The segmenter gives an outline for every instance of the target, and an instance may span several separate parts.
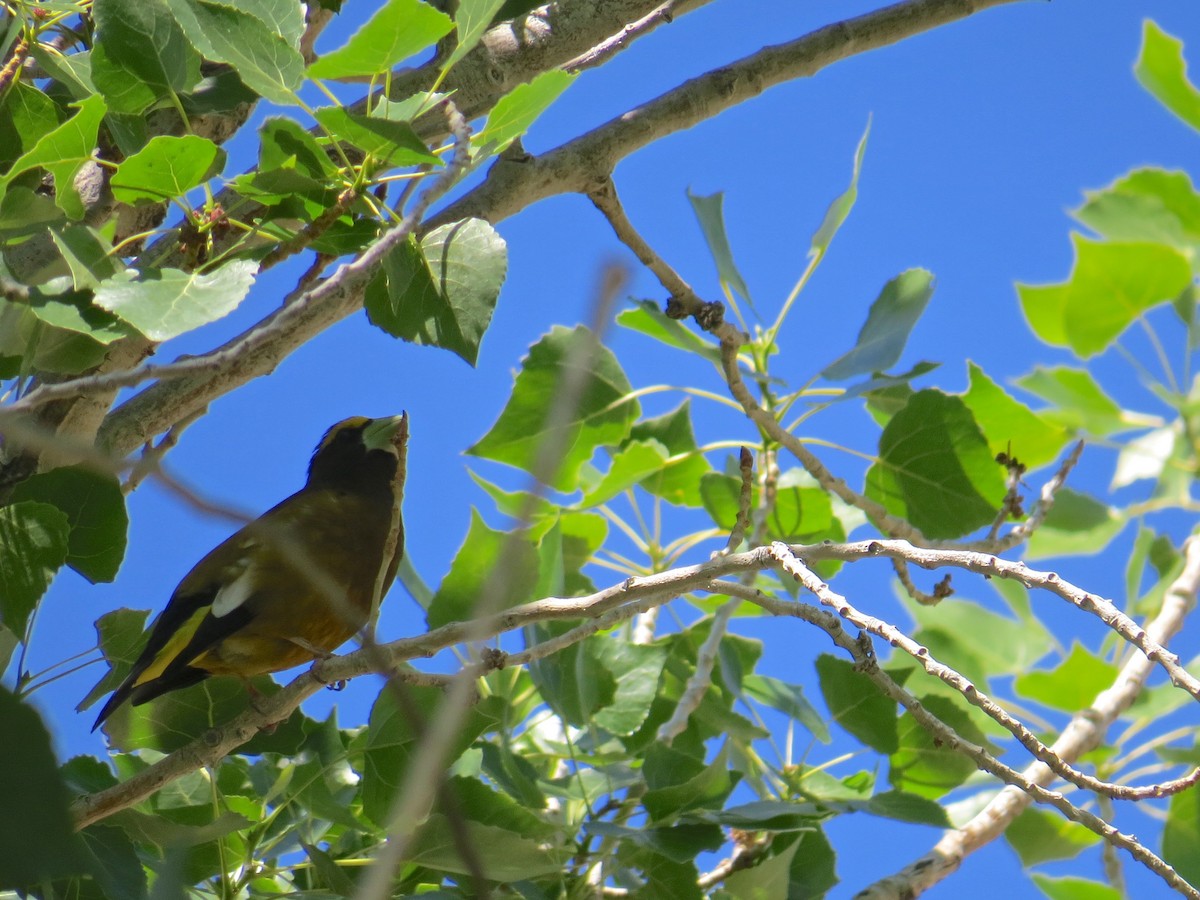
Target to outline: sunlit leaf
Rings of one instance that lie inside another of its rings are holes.
[[[315,78],[347,78],[381,73],[436,43],[454,28],[449,16],[418,0],[389,0],[340,47],[324,54],[308,68],[308,76]]]
[[[1032,469],[1038,468],[1055,460],[1070,438],[1063,427],[1048,421],[1012,396],[996,383],[975,363],[969,362],[969,389],[961,396],[987,438],[990,450],[997,454],[1003,452]]]
[[[266,99],[278,104],[286,105],[295,103],[295,92],[304,78],[304,61],[298,49],[272,26],[252,13],[236,7],[203,0],[165,0],[176,20],[193,46],[208,60],[226,63],[233,67],[246,85]]]
[[[1026,556],[1031,559],[1068,555],[1100,553],[1124,526],[1125,521],[1115,509],[1087,495],[1064,488],[1057,493],[1054,505],[1043,523],[1030,539]]]
[[[175,136],[164,135],[153,137],[142,150],[122,162],[114,173],[110,182],[115,198],[126,203],[151,202],[155,203],[184,196],[188,191],[217,174],[224,167],[225,153],[210,140],[193,135]]]
[[[474,366],[478,356],[479,344],[490,323],[507,270],[506,243],[490,225],[481,219],[469,219],[437,228],[425,236],[419,244],[414,240],[400,243],[385,256],[382,274],[368,288],[365,304],[371,322],[389,333],[417,344],[444,347]]]
[[[257,263],[245,260],[232,260],[212,272],[202,274],[173,269],[139,271],[131,269],[120,272],[100,285],[96,290],[95,304],[115,314],[152,340],[164,341],[220,318],[232,311],[248,293],[257,270]]]
[[[1140,83],[1169,110],[1193,128],[1200,132],[1200,91],[1188,80],[1186,63],[1183,53],[1183,42],[1165,32],[1152,20],[1146,19],[1144,23],[1142,47],[1134,71]]]
[[[1116,666],[1097,657],[1076,642],[1072,647],[1069,656],[1053,669],[1034,670],[1018,675],[1015,681],[1015,688],[1020,695],[1055,709],[1071,712],[1090,706],[1100,692],[1112,686],[1116,680],[1118,670]]]
[[[444,70],[451,68],[456,64],[472,49],[476,46],[505,0],[459,0],[455,13],[455,26],[457,33],[457,42],[454,50],[443,65]]]
[[[1060,284],[1041,286],[1018,284],[1017,288],[1022,308],[1030,327],[1040,339],[1051,345],[1069,347],[1085,358],[1104,351],[1140,315],[1159,303],[1173,300],[1192,282],[1192,269],[1187,256],[1172,247],[1154,243],[1125,243],[1093,241],[1073,234],[1075,260],[1069,280]]]
[[[550,70],[540,74],[531,81],[518,86],[499,100],[492,109],[484,127],[476,139],[476,144],[486,153],[500,153],[515,139],[523,135],[536,120],[574,81],[575,76],[560,70]]]
[[[596,342],[591,333],[583,328],[568,329],[558,326],[533,345],[525,358],[506,406],[489,432],[466,452],[536,473],[538,455],[544,445],[561,447],[561,460],[556,473],[542,473],[553,487],[565,491],[574,490],[579,469],[601,444],[615,446],[624,439],[640,411],[636,399],[626,399],[632,388],[614,355]],[[555,409],[557,393],[578,382],[578,399],[570,410]]]
[[[1024,810],[1005,830],[1004,837],[1017,853],[1023,866],[1029,867],[1053,860],[1073,859],[1085,849],[1098,843],[1103,839],[1083,826],[1065,819],[1061,815],[1030,807]]]
[[[429,626],[433,628],[455,621],[469,621],[487,600],[490,611],[498,611],[536,598],[532,595],[539,569],[536,551],[527,534],[498,531],[489,528],[477,512],[473,511],[468,534],[434,596],[427,614]],[[495,590],[504,587],[503,593],[497,596]]]

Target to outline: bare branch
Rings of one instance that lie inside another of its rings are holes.
[[[867,888],[858,896],[872,900],[901,896],[912,896],[939,882],[956,870],[966,856],[995,839],[1028,805],[1029,797],[1019,791],[1006,788],[966,825],[945,834],[932,850],[900,871]],[[1100,694],[1089,708],[1076,714],[1050,748],[1063,761],[1072,761],[1099,744],[1110,724],[1130,706],[1142,691],[1154,665],[1144,651],[1127,662],[1110,688]],[[1146,634],[1159,646],[1168,642],[1180,629],[1187,614],[1193,606],[1200,583],[1200,540],[1193,536],[1184,545],[1185,568],[1167,591],[1162,608],[1146,628]],[[1043,785],[1052,781],[1053,773],[1043,762],[1028,767],[1023,774],[1030,782]]]

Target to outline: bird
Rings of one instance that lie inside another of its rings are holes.
[[[399,526],[394,551],[386,562],[380,599],[390,587],[403,554],[403,528],[397,512],[404,473],[403,452],[408,435],[407,414],[384,418],[349,417],[329,429],[313,452],[304,487],[219,544],[188,572],[150,628],[145,646],[126,678],[111,695],[92,726],[93,732],[127,699],[135,706],[216,675],[235,675],[245,680],[325,657],[363,627],[370,615],[394,520]]]

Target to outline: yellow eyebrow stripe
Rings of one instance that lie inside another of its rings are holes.
[[[209,611],[209,605],[200,608],[175,631],[147,668],[134,680],[134,686],[142,685],[160,676],[183,650],[194,635],[201,621]]]

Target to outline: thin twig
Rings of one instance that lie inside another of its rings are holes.
[[[1057,775],[1081,788],[1118,799],[1135,800],[1168,796],[1185,790],[1200,781],[1200,767],[1185,776],[1165,782],[1142,787],[1132,787],[1104,781],[1077,770],[1064,761],[1016,719],[960,673],[936,660],[927,649],[894,626],[879,619],[862,613],[849,603],[845,597],[833,591],[816,577],[784,544],[777,542],[770,548],[785,572],[804,584],[823,603],[860,629],[880,637],[911,656],[930,674],[949,686],[1007,730],[1037,759],[1044,763]]]
[[[1028,806],[1028,795],[1006,787],[968,823],[944,835],[931,851],[898,872],[873,884],[858,895],[865,900],[875,900],[919,894],[957,870],[965,856],[995,839]],[[1112,722],[1127,709],[1141,693],[1154,666],[1153,660],[1143,653],[1132,657],[1121,669],[1111,687],[1101,693],[1089,708],[1074,715],[1050,749],[1061,759],[1070,762],[1098,745]],[[1156,646],[1164,645],[1180,630],[1189,611],[1193,608],[1200,583],[1200,540],[1193,535],[1184,544],[1185,567],[1168,589],[1158,614],[1146,625],[1146,633]],[[1032,782],[1040,785],[1049,784],[1054,773],[1040,761],[1027,768],[1022,775]]]
[[[887,695],[905,708],[942,746],[968,756],[979,768],[1005,781],[1011,788],[1025,793],[1036,802],[1052,806],[1070,820],[1079,823],[1115,846],[1125,850],[1179,893],[1195,900],[1200,900],[1200,894],[1168,864],[1142,844],[1132,835],[1123,833],[1099,817],[1071,803],[1061,793],[1048,790],[997,759],[982,747],[966,740],[930,712],[908,691],[894,682],[878,665],[870,654],[861,654],[856,660],[859,670],[872,679]],[[837,601],[827,585],[784,545],[777,543],[771,548],[788,571],[824,604],[834,606]]]
[[[622,29],[574,59],[563,64],[562,68],[568,72],[575,73],[601,65],[626,47],[633,40],[650,32],[662,24],[668,24],[673,21],[676,10],[681,4],[676,0],[668,0],[641,18],[624,26]]]

